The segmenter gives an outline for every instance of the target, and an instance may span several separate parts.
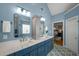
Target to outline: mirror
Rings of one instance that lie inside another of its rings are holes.
[[[49,27],[45,26],[45,33],[47,36],[48,32],[48,28]]]
[[[44,35],[44,31],[45,25],[43,21],[41,21],[40,28],[40,36],[43,36]]]
[[[3,32],[10,32],[11,30],[10,26],[11,27],[10,21],[3,21],[2,25],[3,27]]]
[[[40,21],[40,36],[43,36],[45,32],[45,18],[41,16]]]
[[[31,22],[30,24],[31,20],[30,17],[29,17],[22,15],[16,13],[15,15],[14,13],[14,37],[20,37],[25,36],[29,36],[30,34]]]
[[[14,14],[14,37],[18,37],[19,35],[19,29],[18,31],[19,25],[18,27],[19,21],[19,15],[18,14]]]

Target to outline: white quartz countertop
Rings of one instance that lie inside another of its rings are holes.
[[[4,55],[8,55],[12,53],[16,52],[25,48],[27,48],[31,46],[39,43],[49,39],[53,37],[51,36],[47,36],[49,37],[40,37],[39,39],[35,40],[33,39],[21,42],[20,40],[15,40],[4,42],[0,42],[0,57],[2,55],[3,56]]]

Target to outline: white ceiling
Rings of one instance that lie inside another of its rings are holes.
[[[47,4],[50,11],[52,15],[53,17],[53,15],[57,15],[58,14],[66,11],[70,9],[77,4],[73,3],[49,3]]]

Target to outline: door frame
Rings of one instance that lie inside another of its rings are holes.
[[[67,20],[68,22],[70,18],[78,18],[76,19],[78,22],[78,28],[79,30],[79,16],[75,16],[68,18],[66,21],[66,48],[68,48],[67,45]],[[78,48],[78,52],[77,55],[79,55],[79,43],[77,44]],[[79,32],[77,29],[78,33],[77,32],[78,36],[77,34],[78,37],[78,42],[79,40]]]
[[[65,22],[64,24],[64,19],[62,20],[57,20],[52,22],[52,35],[54,38],[54,23],[62,22],[63,24],[63,46],[65,46],[65,45],[64,41],[65,43],[64,35],[64,29],[65,27],[64,26]]]

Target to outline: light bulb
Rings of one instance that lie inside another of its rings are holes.
[[[29,12],[26,12],[26,16],[29,17],[31,17],[31,12],[27,11]]]
[[[23,10],[22,14],[25,15],[26,14],[26,10]]]
[[[48,29],[47,25],[45,28],[46,32]]]
[[[17,8],[17,12],[16,10],[17,13],[21,13],[21,8]]]
[[[45,21],[45,17],[44,19],[42,16],[41,21]]]

